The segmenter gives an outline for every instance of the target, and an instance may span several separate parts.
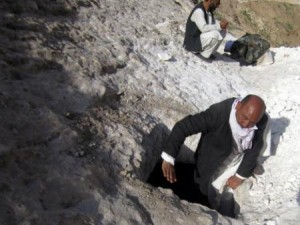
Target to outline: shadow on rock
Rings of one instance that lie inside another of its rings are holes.
[[[96,181],[83,182],[87,175],[91,173],[91,168],[97,157],[89,153],[98,148],[100,143],[93,140],[101,138],[94,124],[84,119],[86,111],[95,100],[100,98],[107,92],[98,81],[93,80],[97,74],[101,75],[105,72],[111,71],[110,67],[96,66],[89,70],[84,65],[82,55],[93,57],[78,43],[89,38],[81,36],[81,32],[74,31],[79,7],[100,7],[89,1],[44,1],[40,0],[20,1],[2,0],[0,4],[0,63],[1,67],[0,76],[0,115],[2,119],[0,123],[0,169],[0,205],[7,205],[8,210],[1,211],[1,218],[13,225],[19,222],[31,224],[52,224],[69,210],[74,210],[85,202],[92,198],[91,189],[97,189],[94,185],[101,186],[99,193],[113,194],[117,191],[113,188],[118,184],[117,179],[111,179],[110,175],[98,171],[95,177]],[[102,215],[98,211],[99,202],[92,200],[96,206],[89,215]],[[91,78],[86,81],[83,77]]]
[[[285,132],[286,131],[286,127],[288,127],[290,122],[289,119],[288,119],[284,117],[280,117],[282,118],[271,119],[271,155],[276,155],[276,152],[279,144],[282,138],[282,136]]]

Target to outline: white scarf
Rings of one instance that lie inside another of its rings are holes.
[[[239,101],[237,98],[233,103],[230,115],[229,123],[230,125],[233,137],[237,145],[238,149],[238,150],[240,153],[247,149],[250,149],[252,146],[252,141],[254,134],[255,130],[259,129],[255,126],[254,126],[250,128],[242,128],[238,123],[236,119],[236,106]]]

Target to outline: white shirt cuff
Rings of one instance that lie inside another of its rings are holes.
[[[217,21],[216,19],[216,27],[218,31],[221,31],[222,29],[220,25],[220,21]]]
[[[240,175],[236,173],[235,176],[243,180],[248,179],[246,177],[240,176]]]
[[[168,154],[164,152],[163,151],[161,155],[162,159],[171,164],[174,166],[175,162],[175,159],[171,156]]]

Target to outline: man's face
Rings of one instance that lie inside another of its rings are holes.
[[[236,107],[236,118],[239,125],[243,128],[250,128],[256,125],[259,121],[262,115],[262,114],[261,110],[258,110],[256,106],[252,104],[243,104],[240,102],[239,102]]]
[[[211,0],[210,3],[209,7],[209,11],[213,12],[214,11],[218,8],[220,4],[220,0]]]

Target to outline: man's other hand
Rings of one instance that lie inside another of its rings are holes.
[[[164,177],[171,183],[173,183],[177,181],[176,176],[175,170],[174,166],[170,163],[169,163],[164,160],[163,159],[162,165],[162,169]]]
[[[228,25],[228,21],[224,19],[223,18],[220,22],[220,25],[221,29],[225,30],[226,28],[227,30]]]
[[[236,176],[232,176],[227,180],[226,184],[227,186],[233,189],[235,189],[240,185],[242,184],[244,180],[239,178]]]

